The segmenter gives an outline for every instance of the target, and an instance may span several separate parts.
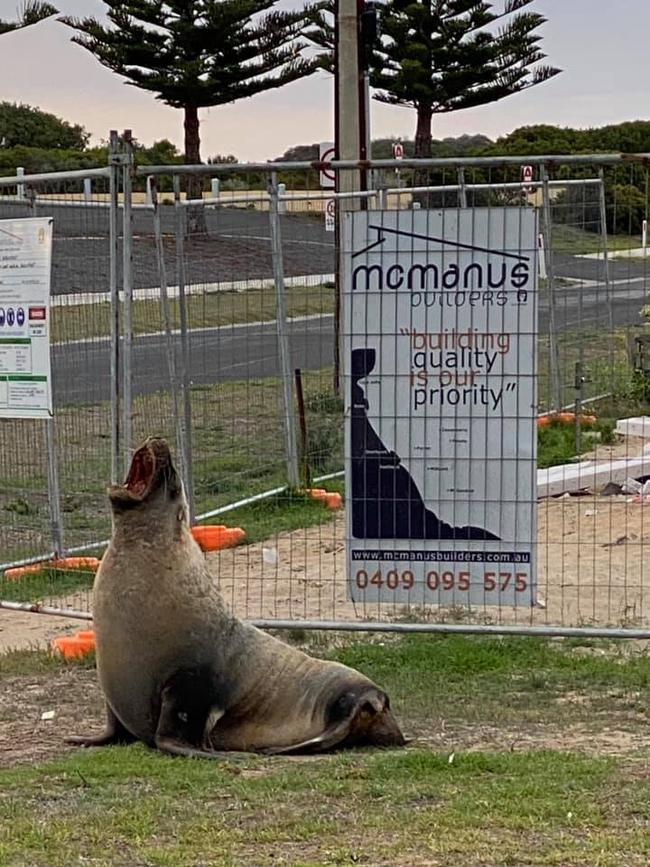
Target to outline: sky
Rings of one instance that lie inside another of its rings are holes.
[[[562,74],[541,85],[491,105],[434,117],[433,133],[435,138],[482,133],[495,138],[519,126],[541,123],[584,128],[638,119],[650,119],[650,87],[647,74],[650,3],[646,0],[540,0],[532,6],[549,20],[541,30],[547,62],[564,70]],[[156,100],[153,94],[125,85],[122,78],[101,66],[89,52],[70,42],[71,30],[51,19],[31,28],[0,37],[0,99],[30,104],[84,126],[91,133],[94,144],[107,137],[109,129],[132,129],[134,136],[145,145],[163,137],[182,145],[182,113]],[[333,79],[323,71],[303,81],[232,104],[201,111],[202,158],[233,153],[242,161],[272,160],[293,145],[331,140],[333,136]],[[371,112],[372,138],[394,136],[413,138],[416,112],[410,108],[385,106],[373,101]],[[105,7],[101,0],[58,0],[58,9],[70,15],[101,15]],[[13,18],[20,0],[0,0],[0,18]]]

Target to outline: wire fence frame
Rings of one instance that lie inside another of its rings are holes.
[[[21,176],[19,182],[23,189],[39,184],[90,179],[108,180],[111,186],[108,206],[110,225],[111,373],[111,481],[116,481],[127,464],[133,447],[132,425],[134,400],[131,391],[134,364],[132,352],[134,287],[132,281],[133,208],[151,211],[157,247],[158,274],[171,386],[175,403],[173,412],[182,464],[195,521],[227,512],[227,507],[204,511],[195,516],[192,449],[192,411],[190,395],[189,344],[191,330],[186,319],[188,286],[184,271],[184,211],[193,204],[181,198],[182,179],[187,175],[224,176],[243,171],[264,173],[268,179],[267,191],[260,190],[257,200],[266,198],[273,260],[273,282],[276,299],[276,324],[282,372],[285,438],[286,476],[289,489],[298,485],[298,458],[296,422],[291,395],[292,374],[287,339],[287,315],[284,305],[285,281],[279,218],[284,202],[336,198],[344,205],[354,207],[354,199],[369,198],[381,206],[391,194],[402,196],[419,192],[457,192],[465,205],[467,193],[490,189],[520,190],[524,183],[510,182],[487,184],[466,182],[464,171],[484,167],[511,167],[525,163],[542,167],[542,178],[531,186],[541,187],[545,227],[544,253],[551,311],[549,359],[551,374],[551,410],[559,410],[564,405],[553,319],[555,295],[551,203],[551,188],[592,185],[598,190],[602,227],[606,227],[606,201],[602,167],[638,165],[647,169],[650,155],[591,155],[376,161],[370,166],[373,170],[404,169],[446,169],[455,171],[459,183],[408,188],[384,187],[358,194],[325,194],[285,196],[278,181],[278,163],[202,166],[133,166],[127,138],[114,143],[110,167],[88,171]],[[169,298],[159,217],[161,207],[156,198],[156,179],[161,176],[173,178],[176,252],[176,277],[180,316],[180,365],[172,346],[172,326],[168,308]],[[2,569],[18,563],[37,562],[47,557],[98,549],[105,541],[66,546],[62,519],[55,492],[50,504],[53,543],[51,552],[4,563]],[[290,623],[301,628],[357,628],[401,630],[401,624],[349,623],[342,621],[277,619],[268,624]],[[282,163],[282,173],[317,171],[327,168],[335,171],[368,168],[366,163],[334,162]],[[557,165],[601,167],[598,178],[550,180],[549,169]],[[133,203],[132,181],[145,178],[154,195],[144,206]],[[607,232],[603,233],[606,298],[609,320],[613,327]],[[602,635],[650,638],[650,631],[630,628],[613,629],[589,627]],[[55,437],[48,426],[48,478],[51,490],[57,487],[55,453],[49,454]],[[458,624],[458,631],[538,629],[525,626]],[[586,634],[583,627],[548,626],[538,627],[546,634]],[[402,625],[407,630],[445,631],[451,624],[423,623]],[[218,209],[239,202],[236,196],[225,202],[217,196],[204,200],[205,207]],[[118,283],[118,220],[122,222],[122,284]],[[243,501],[271,496],[287,488],[274,488],[263,494],[255,494]],[[17,178],[1,178],[0,189],[17,185]],[[79,203],[69,202],[64,207],[84,207]],[[578,407],[593,399],[585,398]],[[179,393],[182,405],[175,401]]]

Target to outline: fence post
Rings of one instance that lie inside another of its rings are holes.
[[[85,178],[83,182],[83,193],[85,202],[90,202],[92,195],[92,178]]]
[[[149,206],[153,205],[154,199],[154,194],[153,189],[156,181],[155,176],[150,175],[146,177],[145,204]]]
[[[117,131],[111,130],[109,136],[109,166],[110,170],[109,185],[109,270],[111,355],[110,356],[111,380],[111,484],[118,484],[120,473],[120,320],[118,277],[119,233],[119,182],[120,164],[119,141]]]
[[[276,322],[283,396],[285,448],[288,484],[293,487],[298,487],[299,479],[296,429],[296,422],[292,389],[292,381],[291,360],[286,318],[284,273],[279,208],[279,190],[276,172],[272,172],[268,191],[269,195],[269,209],[271,248],[276,298]]]
[[[543,165],[542,172],[543,214],[544,236],[544,252],[546,265],[547,283],[547,288],[549,300],[549,344],[550,384],[551,406],[556,410],[560,410],[562,406],[562,387],[560,369],[559,349],[557,339],[556,307],[554,271],[552,244],[552,221],[548,168]]]
[[[48,499],[50,515],[51,535],[55,557],[62,557],[65,553],[64,547],[63,528],[57,458],[56,445],[55,422],[54,417],[45,421],[47,467]]]
[[[124,466],[125,470],[130,465],[132,446],[132,417],[133,413],[132,400],[132,354],[133,334],[132,311],[133,290],[132,279],[132,177],[133,155],[130,130],[125,130],[123,136],[122,184],[123,192],[123,432]]]
[[[182,391],[182,384],[178,380],[176,360],[176,350],[172,334],[171,312],[169,298],[161,222],[160,205],[157,194],[156,177],[149,176],[149,192],[153,209],[153,222],[160,291],[160,297],[165,339],[170,391],[172,399],[174,427],[177,445],[180,455],[180,462],[181,476],[185,480],[187,476],[185,464],[186,460],[186,446],[179,404],[179,395]]]
[[[604,177],[604,171],[602,167],[599,170],[599,200],[601,231],[603,247],[603,254],[604,276],[606,291],[606,299],[608,314],[608,324],[611,332],[614,326],[613,308],[609,265],[608,246],[607,217],[605,188]]]
[[[462,208],[467,208],[467,193],[465,181],[464,167],[459,165],[457,172],[458,181],[459,189],[459,206]]]
[[[24,183],[17,183],[17,199],[26,199],[25,187]],[[24,177],[25,173],[24,167],[16,167],[16,177],[20,178]]]
[[[195,514],[195,501],[193,475],[192,422],[190,375],[189,365],[190,361],[185,285],[184,250],[185,230],[183,218],[183,206],[181,200],[181,180],[179,175],[174,175],[173,180],[175,216],[177,279],[179,298],[179,311],[181,346],[181,387],[183,403],[183,418],[181,447],[184,447],[185,486],[189,512],[190,524],[194,524]]]

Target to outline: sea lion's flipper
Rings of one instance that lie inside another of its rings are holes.
[[[320,735],[296,744],[285,746],[264,748],[258,751],[265,755],[272,755],[298,753],[323,752],[333,748],[347,737],[350,729],[350,720],[345,720],[327,729]]]
[[[106,725],[105,730],[101,733],[96,735],[82,736],[70,736],[65,738],[65,742],[69,744],[79,745],[85,747],[98,747],[102,746],[132,743],[138,739],[130,733],[122,724],[108,704],[106,706]]]
[[[358,745],[401,746],[405,744],[405,740],[390,710],[387,696],[375,687],[364,687],[362,691],[352,690],[340,696],[330,709],[328,723],[322,734],[297,744],[281,747],[273,747],[260,751],[266,754],[279,754],[323,752],[339,746]]]
[[[155,746],[161,751],[171,755],[195,758],[219,759],[224,758],[231,760],[245,754],[234,752],[219,752],[206,748],[210,732],[223,713],[222,709],[210,704],[208,684],[201,681],[201,672],[190,672],[180,671],[170,679],[162,691],[160,711],[157,729],[154,738]]]
[[[161,751],[170,755],[199,758],[217,758],[223,755],[193,747],[177,738],[169,737],[162,737],[156,734],[155,739],[155,747]]]

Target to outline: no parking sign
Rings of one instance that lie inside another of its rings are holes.
[[[333,142],[321,142],[319,146],[319,159],[321,162],[330,161],[335,158],[335,146]],[[321,188],[334,188],[336,176],[334,171],[331,169],[320,171],[320,182]]]
[[[325,207],[325,231],[330,232],[335,231],[336,199],[327,199]]]
[[[532,186],[530,186],[533,181],[533,165],[523,165],[521,168],[521,179],[523,186],[524,192],[528,193],[532,192]]]

